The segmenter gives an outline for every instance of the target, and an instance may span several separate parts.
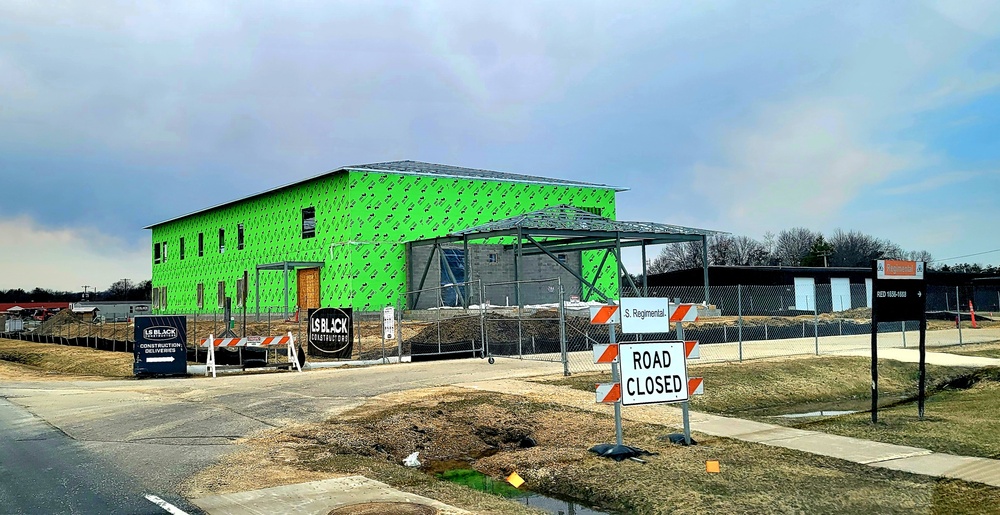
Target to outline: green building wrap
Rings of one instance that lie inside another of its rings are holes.
[[[615,218],[615,190],[610,188],[350,170],[344,170],[151,226],[153,245],[164,244],[161,262],[153,261],[152,288],[166,291],[164,302],[153,308],[156,313],[206,313],[220,310],[219,283],[224,284],[225,296],[236,297],[236,284],[246,271],[249,280],[246,310],[255,312],[256,266],[287,261],[324,263],[320,271],[320,300],[322,307],[351,307],[365,312],[396,304],[406,289],[406,243],[444,235],[459,230],[561,204],[594,210],[609,218]],[[284,274],[279,271],[261,271],[259,288],[261,311],[283,309],[285,298]],[[610,296],[617,291],[616,261],[609,256],[595,286]],[[595,277],[604,251],[582,252],[582,274],[589,280]],[[315,237],[302,237],[302,210],[315,207]],[[293,308],[296,302],[296,273],[289,273],[289,303]],[[243,225],[243,248],[238,247],[239,224]],[[203,302],[198,306],[198,284],[203,285]],[[198,247],[199,233],[204,241],[201,253]],[[488,243],[504,243],[496,238]]]

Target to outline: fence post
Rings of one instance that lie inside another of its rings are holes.
[[[397,323],[397,329],[398,363],[402,363],[402,343],[403,321],[403,312],[402,314],[403,305],[401,297],[397,297],[396,305],[397,305],[396,315]]]
[[[961,304],[959,294],[959,288],[960,287],[956,286],[956,313],[957,325],[959,337],[959,343],[961,346],[964,342],[963,341],[961,323]]]
[[[814,300],[814,331],[815,351],[815,355],[819,355],[818,329],[818,328],[818,298]]]
[[[491,357],[491,355],[488,346],[488,337],[485,325],[486,304],[485,286],[481,279],[479,280],[480,290],[480,326],[482,339],[484,348],[484,352],[487,357]]]
[[[901,325],[902,339],[903,348],[905,349],[907,345],[906,344],[906,322],[901,320],[900,325]]]
[[[739,329],[738,342],[738,349],[739,361],[742,362],[743,360],[743,329],[742,306],[742,287],[741,283],[738,287],[738,325]]]
[[[560,278],[558,282],[559,300],[559,329],[560,343],[564,372],[564,376],[569,376],[570,374],[568,364],[568,351],[566,338],[564,304],[564,293],[563,286]]]

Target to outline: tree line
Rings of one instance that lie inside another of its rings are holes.
[[[873,259],[896,259],[933,262],[932,254],[924,250],[907,251],[897,244],[887,239],[882,239],[854,230],[849,231],[837,230],[827,237],[820,232],[801,227],[782,230],[776,235],[769,232],[760,240],[751,237],[723,234],[710,236],[707,243],[709,265],[724,266],[804,266],[865,267],[870,266]],[[687,242],[667,245],[647,268],[650,274],[700,267],[704,264],[702,242]],[[950,271],[964,265],[953,265],[947,270],[942,265],[941,270]]]
[[[137,281],[126,279],[122,279],[115,282],[104,291],[88,291],[84,300],[84,292],[80,291],[75,292],[54,290],[36,287],[30,290],[26,290],[19,288],[4,290],[0,289],[0,302],[6,303],[29,302],[77,302],[82,300],[105,301],[136,301],[140,300],[147,301],[151,298],[151,280]]]

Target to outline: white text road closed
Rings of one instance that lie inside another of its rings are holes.
[[[619,358],[621,371],[622,405],[681,402],[689,399],[685,354],[685,343],[681,340],[680,341],[658,342],[619,344]]]
[[[670,331],[669,311],[667,298],[620,298],[622,332],[627,334],[646,333],[666,333]]]

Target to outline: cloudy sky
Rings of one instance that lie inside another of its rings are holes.
[[[816,230],[857,229],[944,258],[1000,249],[1000,2],[990,1],[587,2],[383,1],[333,2],[116,2],[6,0],[0,8],[0,287],[105,288],[117,278],[144,279],[151,275],[148,224],[348,164],[408,159],[612,184],[632,189],[619,195],[619,218],[697,226],[753,236],[800,225]],[[952,261],[1000,263],[999,251]]]

